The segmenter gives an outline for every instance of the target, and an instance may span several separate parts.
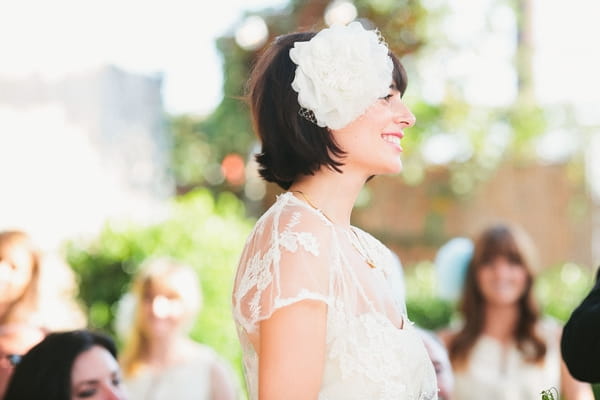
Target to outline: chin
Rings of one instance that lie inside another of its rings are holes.
[[[163,337],[167,337],[177,330],[172,326],[165,324],[156,324],[151,327],[150,327],[149,331],[151,336],[156,338]]]
[[[510,298],[507,297],[503,298],[499,298],[491,299],[488,303],[493,304],[499,306],[513,306],[518,304],[518,298]]]
[[[381,175],[385,175],[398,174],[402,172],[403,170],[402,163],[398,163],[396,164],[387,166],[383,173],[382,171],[380,174]]]

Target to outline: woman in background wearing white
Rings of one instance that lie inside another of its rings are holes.
[[[120,361],[123,369],[125,387],[131,400],[173,399],[182,400],[233,400],[238,398],[237,387],[234,376],[228,365],[212,348],[194,341],[188,337],[188,330],[194,322],[202,302],[199,282],[195,271],[188,265],[166,258],[149,261],[142,265],[133,282],[132,292],[121,303],[121,314],[118,319],[119,331],[124,332],[128,323],[133,323],[129,327]],[[127,319],[133,308],[133,322]]]
[[[542,317],[533,297],[533,286],[536,267],[534,246],[529,237],[519,227],[502,224],[495,224],[484,230],[475,241],[474,251],[468,267],[461,300],[462,324],[461,328],[444,331],[439,334],[448,349],[455,375],[454,400],[474,400],[487,399],[510,400],[528,400],[541,398],[541,391],[555,388],[569,400],[594,400],[590,385],[575,380],[569,373],[561,359],[559,346],[561,333],[561,326],[551,318]]]

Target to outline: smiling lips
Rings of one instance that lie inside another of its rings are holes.
[[[381,135],[384,140],[389,143],[393,145],[398,151],[402,152],[403,150],[401,146],[400,142],[403,137],[404,136],[402,132],[397,132],[399,133],[385,133]]]

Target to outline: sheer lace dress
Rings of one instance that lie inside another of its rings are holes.
[[[421,400],[437,399],[435,373],[419,334],[412,327],[391,288],[392,268],[398,267],[393,255],[381,242],[354,226],[350,229],[332,224],[324,215],[288,192],[279,196],[273,206],[260,218],[248,239],[240,260],[233,293],[233,312],[242,346],[246,379],[251,400],[258,399],[258,359],[252,343],[258,343],[260,335],[260,321],[267,319],[278,309],[306,299],[321,301],[327,305],[326,363],[318,400],[390,399]],[[357,249],[362,249],[378,268],[370,269]]]

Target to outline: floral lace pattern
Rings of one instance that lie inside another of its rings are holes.
[[[250,338],[260,335],[258,328],[260,321],[267,319],[279,308],[307,299],[322,301],[328,305],[326,347],[326,361],[319,400],[397,399],[414,400],[437,400],[437,390],[434,371],[421,339],[395,301],[389,282],[389,269],[394,267],[392,254],[385,246],[368,234],[357,228],[350,232],[332,224],[319,213],[288,192],[279,196],[276,202],[258,222],[247,242],[241,257],[233,294],[233,311],[244,354],[244,365],[251,400],[258,399],[258,360]],[[370,269],[350,241],[352,236],[358,239],[363,249],[377,265],[377,269]]]

